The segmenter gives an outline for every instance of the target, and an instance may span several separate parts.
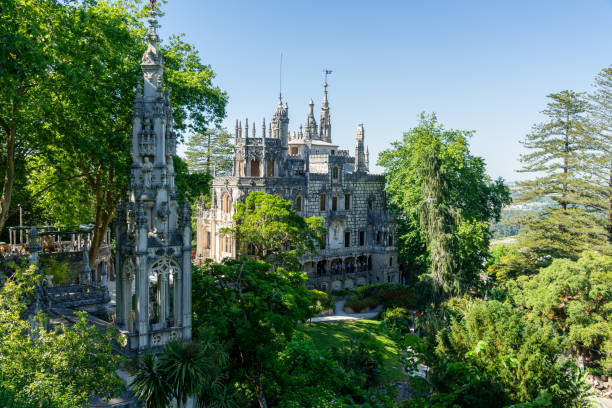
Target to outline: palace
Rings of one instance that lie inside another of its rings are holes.
[[[319,216],[326,220],[327,232],[323,247],[315,253],[306,255],[300,261],[301,269],[309,275],[308,285],[325,291],[348,289],[356,286],[379,282],[399,282],[400,278],[395,241],[395,224],[386,208],[384,176],[369,174],[369,153],[364,144],[365,132],[362,123],[357,128],[355,154],[352,158],[347,150],[338,150],[331,137],[331,119],[326,80],[319,124],[315,121],[314,104],[310,101],[306,125],[290,136],[288,106],[282,102],[282,95],[268,128],[264,119],[261,124],[261,136],[257,138],[257,126],[253,123],[250,129],[248,119],[243,123],[236,121],[233,168],[231,176],[216,176],[213,181],[211,206],[207,209],[202,202],[198,207],[196,260],[200,262],[207,258],[220,262],[223,258],[236,256],[236,245],[232,238],[223,234],[221,229],[232,226],[233,203],[243,199],[252,191],[259,191],[280,196],[291,201],[296,212],[304,217]]]

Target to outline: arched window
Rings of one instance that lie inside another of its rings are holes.
[[[337,180],[339,176],[339,172],[338,167],[333,167],[332,170],[332,178],[335,180]]]
[[[222,201],[221,206],[222,212],[227,213],[227,214],[231,213],[231,206],[232,208],[231,198],[229,194],[225,192],[222,196]]]
[[[371,197],[368,201],[368,209],[373,209],[374,205],[374,199],[372,198]]]
[[[260,177],[260,165],[258,160],[251,160],[250,172],[250,176],[253,177]]]

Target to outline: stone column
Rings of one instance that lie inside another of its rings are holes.
[[[147,220],[144,213],[143,202],[138,203],[137,218],[137,227],[136,242],[137,246],[135,272],[136,280],[136,322],[135,331],[139,334],[138,344],[139,350],[148,347],[148,336],[150,331],[148,306],[149,300],[149,282],[147,258],[148,254],[147,229]]]
[[[183,224],[183,259],[182,272],[183,276],[182,299],[182,309],[183,317],[182,321],[183,325],[183,341],[191,341],[192,308],[192,301],[191,297],[192,293],[191,288],[192,284],[191,279],[191,241],[192,237],[190,213],[188,204],[185,205]]]
[[[173,289],[174,295],[173,304],[174,302],[173,311],[174,325],[179,328],[182,324],[182,284],[182,272],[179,270],[173,270],[173,280],[174,287]]]
[[[167,326],[168,311],[167,308],[168,303],[167,299],[168,295],[168,277],[167,272],[160,272],[158,275],[158,307],[159,321],[163,328]]]

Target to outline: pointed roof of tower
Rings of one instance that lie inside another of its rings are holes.
[[[309,113],[307,117],[306,124],[306,139],[320,139],[317,131],[317,125],[316,121],[314,117],[314,103],[312,99],[310,99],[309,104]]]
[[[327,80],[327,76],[333,72],[330,70],[325,70],[324,92],[323,101],[321,109],[320,128],[320,139],[327,142],[331,143],[331,120],[328,99],[327,97],[328,93],[327,89],[328,85]]]

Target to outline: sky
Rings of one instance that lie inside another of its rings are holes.
[[[259,135],[263,116],[268,123],[278,102],[280,53],[283,53],[282,76],[282,99],[288,103],[291,133],[305,122],[310,98],[315,102],[315,118],[319,121],[324,69],[333,70],[328,80],[333,142],[353,152],[357,125],[363,122],[365,129],[365,143],[370,148],[370,172],[379,173],[384,169],[374,165],[377,155],[418,123],[420,112],[435,112],[444,127],[476,131],[470,142],[472,154],[484,157],[490,177],[513,181],[525,178],[525,173],[518,173],[520,155],[525,152],[520,143],[534,124],[545,119],[540,112],[545,108],[548,94],[566,89],[590,91],[595,76],[601,69],[612,64],[612,0],[548,0],[418,1],[306,0],[233,0],[215,1],[193,0],[169,0],[163,7],[165,14],[160,20],[162,38],[179,33],[196,46],[204,63],[210,64],[216,75],[214,83],[228,93],[227,116],[223,123],[233,134],[235,119],[255,121]]]

